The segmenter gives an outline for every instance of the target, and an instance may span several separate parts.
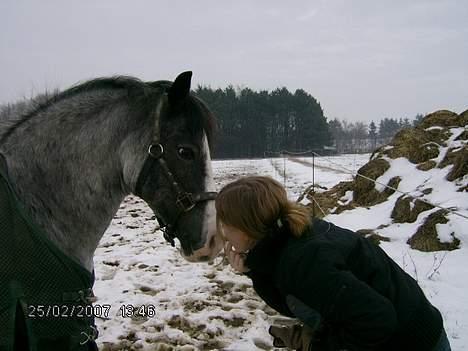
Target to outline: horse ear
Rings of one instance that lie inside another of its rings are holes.
[[[187,71],[178,75],[168,92],[169,102],[174,103],[181,100],[185,98],[189,95],[190,91],[192,73],[191,71]]]

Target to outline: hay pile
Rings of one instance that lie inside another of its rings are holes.
[[[445,110],[441,110],[427,115],[417,127],[404,129],[397,133],[390,143],[376,150],[372,155],[369,162],[358,170],[358,174],[353,181],[339,183],[331,189],[321,192],[308,192],[306,196],[310,202],[308,206],[313,208],[313,212],[318,216],[323,215],[318,206],[328,214],[336,214],[359,207],[365,207],[369,208],[385,201],[396,192],[402,177],[396,176],[390,178],[386,184],[376,185],[373,181],[386,173],[390,168],[390,160],[403,157],[410,161],[418,171],[429,172],[434,169],[442,169],[447,170],[445,180],[454,184],[457,192],[468,192],[468,110],[460,114]],[[447,212],[443,210],[435,211],[434,206],[424,200],[423,196],[431,193],[433,189],[422,183],[418,188],[422,195],[419,199],[403,194],[397,199],[390,217],[397,223],[415,223],[421,213],[425,219],[407,242],[412,248],[424,251],[451,250],[458,248],[460,241],[453,235],[452,243],[440,242],[437,235],[437,224],[447,223]],[[381,190],[383,185],[389,186]]]

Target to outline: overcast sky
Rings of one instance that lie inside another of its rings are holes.
[[[172,79],[183,70],[194,71],[193,85],[202,84],[215,88],[230,85],[270,90],[284,86],[292,91],[301,88],[313,95],[321,104],[327,117],[363,121],[378,120],[384,117],[410,117],[440,109],[450,109],[458,113],[468,108],[468,0],[405,1],[351,0],[310,1],[208,0],[187,1],[167,0],[0,0],[0,104],[42,92],[46,89],[63,88],[92,77],[120,74],[132,75],[144,80]]]

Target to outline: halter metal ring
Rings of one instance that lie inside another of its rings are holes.
[[[156,159],[157,159],[161,158],[164,152],[164,150],[163,146],[159,143],[157,144],[151,144],[148,148],[148,154],[152,157]]]

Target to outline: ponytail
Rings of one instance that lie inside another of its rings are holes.
[[[278,220],[287,222],[290,234],[299,238],[302,234],[311,223],[311,215],[308,208],[299,204],[288,200],[286,191],[280,183],[270,177],[254,176],[241,178],[224,186],[218,194],[215,204],[217,213],[217,221],[241,230],[253,239],[260,240],[269,234],[277,225]]]
[[[292,202],[288,202],[286,209],[285,207],[284,217],[288,224],[291,234],[296,237],[300,237],[306,229],[307,227],[311,225],[311,215],[310,210],[306,207],[296,203]]]

